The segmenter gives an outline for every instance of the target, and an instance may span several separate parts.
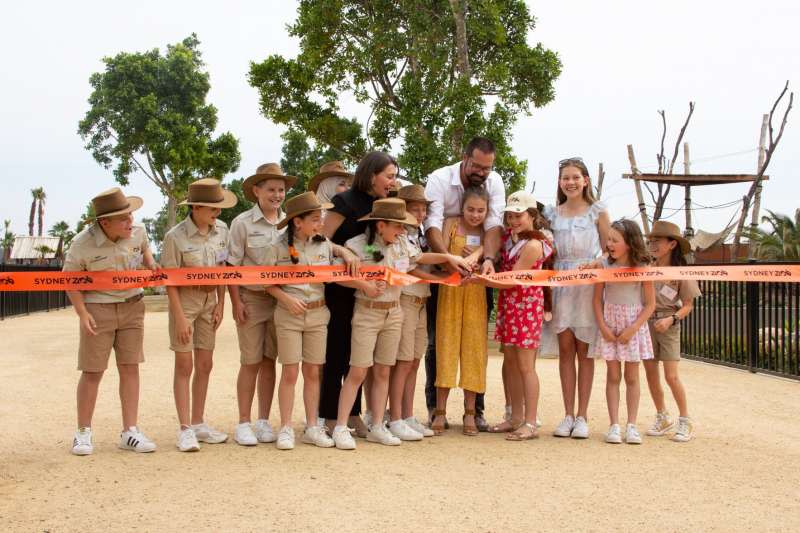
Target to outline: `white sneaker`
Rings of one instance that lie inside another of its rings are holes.
[[[346,450],[354,450],[356,447],[356,443],[351,434],[347,426],[336,426],[333,431],[332,438],[337,449]]]
[[[155,451],[157,445],[147,438],[137,427],[133,426],[121,433],[120,438],[119,448],[134,451],[138,453],[147,453]]]
[[[180,452],[191,452],[198,451],[200,448],[197,438],[192,428],[189,428],[179,430],[176,445]]]
[[[390,433],[402,441],[419,441],[423,439],[423,434],[410,427],[403,419],[390,422],[389,427]]]
[[[254,432],[258,442],[263,443],[271,443],[276,441],[277,437],[274,432],[274,430],[269,421],[265,419],[258,419],[255,424],[255,428]]]
[[[614,444],[618,444],[622,442],[621,431],[619,424],[612,424],[609,429],[605,436],[605,442]]]
[[[557,427],[552,434],[557,437],[570,437],[575,424],[575,420],[571,415],[567,415]]]
[[[434,436],[434,431],[424,425],[417,420],[416,417],[410,417],[404,420],[407,425],[412,429],[417,432],[423,435],[423,437],[430,437]]]
[[[672,420],[667,412],[659,413],[656,413],[656,415],[654,422],[646,432],[647,436],[662,436],[664,435],[675,426],[675,422]]]
[[[693,425],[691,421],[688,417],[678,417],[678,427],[675,434],[673,435],[672,440],[678,442],[687,442],[692,439],[693,431]]]
[[[210,427],[204,421],[203,423],[190,426],[193,430],[198,441],[210,444],[218,444],[223,443],[227,440],[228,436],[227,434]]]
[[[542,424],[541,419],[537,415],[535,422],[535,428],[537,429],[541,428]]]
[[[372,424],[372,413],[368,410],[366,411],[365,411],[362,417],[364,423],[367,428],[369,428]]]
[[[571,433],[571,437],[577,439],[585,439],[589,437],[589,428],[587,423],[584,417],[578,416],[575,420],[574,426]]]
[[[332,438],[328,435],[326,430],[321,426],[307,426],[304,432],[301,439],[303,443],[310,444],[323,448],[329,448],[334,446],[335,444]]]
[[[627,424],[625,440],[627,444],[642,444],[642,438],[635,424]]]
[[[79,428],[75,433],[71,453],[75,455],[82,456],[93,454],[92,433],[91,428],[85,427],[87,428]]]
[[[279,429],[276,441],[276,445],[277,449],[282,450],[290,450],[294,449],[295,443],[295,437],[293,428],[289,426],[284,426]]]
[[[239,445],[246,446],[255,446],[259,442],[249,422],[243,422],[236,426],[234,439]]]
[[[373,424],[369,429],[367,436],[367,441],[390,446],[397,446],[401,444],[401,440],[393,435],[383,424]]]

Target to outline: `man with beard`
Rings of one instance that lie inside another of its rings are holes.
[[[485,234],[483,259],[480,268],[482,274],[494,273],[494,264],[497,259],[502,235],[503,213],[505,206],[505,188],[501,176],[493,170],[495,158],[495,145],[489,138],[475,136],[467,145],[460,161],[432,172],[427,179],[425,195],[430,202],[428,217],[425,224],[427,242],[434,253],[446,253],[442,231],[443,222],[447,218],[461,215],[462,199],[465,188],[472,186],[484,187],[490,195],[489,208],[484,225]],[[428,331],[429,345],[425,363],[426,369],[426,402],[431,420],[436,403],[436,356],[435,347],[436,331],[437,285],[432,285],[432,297],[428,299]],[[478,394],[476,401],[476,425],[480,431],[488,431],[488,425],[483,415],[484,407],[484,394]],[[492,289],[487,288],[488,315],[490,316],[493,304]],[[469,254],[475,250],[469,242],[464,253]]]

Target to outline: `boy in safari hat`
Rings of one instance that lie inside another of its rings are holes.
[[[144,361],[143,351],[144,307],[143,289],[66,291],[80,321],[80,336],[78,365],[81,375],[77,389],[77,417],[78,427],[73,440],[72,453],[76,455],[90,455],[93,451],[91,423],[100,384],[113,346],[120,380],[119,386],[123,425],[119,448],[142,453],[155,451],[156,445],[137,428],[139,387],[139,363]],[[125,196],[119,188],[113,188],[94,197],[92,203],[95,215],[94,222],[75,237],[65,257],[63,271],[122,271],[139,269],[142,265],[151,270],[159,268],[153,258],[144,226],[133,223],[132,213],[143,205],[142,199],[134,196]]]
[[[178,432],[177,449],[186,452],[199,450],[199,441],[211,444],[226,442],[227,435],[208,426],[204,420],[204,408],[212,362],[216,331],[223,318],[225,285],[199,285],[182,287],[168,286],[170,350],[175,351],[174,395],[180,427]],[[228,255],[228,229],[226,224],[217,218],[223,209],[235,206],[237,202],[236,196],[222,187],[218,178],[203,178],[189,185],[188,198],[180,204],[190,206],[191,213],[164,236],[161,264],[166,268],[200,268],[224,265]],[[193,367],[191,410],[190,415],[190,383]]]

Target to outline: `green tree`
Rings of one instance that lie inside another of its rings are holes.
[[[800,209],[797,209],[793,219],[786,215],[777,213],[767,210],[768,214],[762,217],[762,224],[769,224],[772,229],[766,230],[759,228],[746,230],[744,234],[750,241],[750,246],[755,246],[755,256],[760,259],[770,261],[800,261]]]
[[[217,125],[217,109],[205,101],[210,86],[208,73],[204,71],[197,36],[193,34],[179,43],[168,46],[164,56],[156,49],[142,53],[120,53],[113,57],[104,57],[105,71],[92,74],[90,81],[93,91],[89,98],[90,109],[79,123],[78,131],[95,160],[106,168],[116,165],[113,172],[118,183],[126,185],[132,172],[139,170],[166,196],[166,228],[172,227],[176,223],[177,205],[185,196],[188,184],[197,178],[209,175],[220,177],[237,169],[240,161],[237,139],[229,132],[212,137]]]
[[[37,212],[37,206],[38,204],[39,226],[39,235],[41,236],[42,232],[43,214],[43,209],[42,205],[46,196],[43,187],[39,187],[31,190],[32,200],[30,211],[28,227],[29,231],[29,236],[34,236],[34,223]]]
[[[250,67],[249,82],[259,90],[261,110],[266,117],[310,138],[318,146],[353,164],[370,148],[387,149],[401,145],[399,161],[406,176],[421,182],[430,171],[459,158],[465,141],[476,134],[491,137],[497,145],[496,167],[510,192],[524,185],[527,162],[516,159],[510,147],[511,129],[518,118],[554,99],[553,84],[562,67],[556,53],[540,45],[530,46],[526,38],[536,23],[523,0],[377,0],[366,2],[351,0],[302,0],[288,34],[300,39],[300,54],[293,60],[275,54]],[[342,116],[338,103],[342,92],[347,92],[372,109],[365,126],[354,118]]]
[[[34,246],[34,251],[38,252],[39,256],[38,260],[43,263],[46,262],[46,256],[50,254],[55,254],[57,250],[55,250],[50,247],[46,245],[40,245],[35,247]]]
[[[10,230],[11,220],[6,219],[4,222],[4,230],[2,239],[3,257],[3,261],[4,263],[8,261],[10,257],[11,250],[13,246],[15,237],[12,231]]]
[[[225,222],[229,227],[235,217],[253,207],[253,203],[245,198],[242,186],[243,184],[244,178],[240,178],[231,181],[226,187],[237,196],[238,200],[237,204],[231,208],[222,210],[219,219]]]
[[[285,173],[298,177],[298,181],[292,189],[286,193],[288,197],[305,191],[307,182],[317,173],[322,164],[339,158],[340,154],[330,148],[324,148],[319,144],[310,145],[305,134],[297,130],[290,129],[281,136],[284,142],[282,150],[281,166]]]
[[[86,226],[91,224],[94,220],[95,214],[93,203],[89,202],[86,207],[85,211],[80,218],[76,224],[76,228],[75,233],[80,233]]]
[[[56,252],[57,257],[61,257],[63,253],[69,246],[72,240],[75,236],[75,233],[69,228],[69,224],[65,221],[60,221],[52,226],[48,233],[51,236],[59,238],[59,243]]]

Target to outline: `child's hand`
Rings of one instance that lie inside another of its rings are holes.
[[[472,269],[469,262],[464,258],[456,256],[457,255],[448,254],[447,259],[449,264],[460,271],[462,274],[466,273],[471,272]]]
[[[601,259],[597,259],[592,261],[578,265],[578,270],[591,269],[599,269],[604,267],[603,261]]]
[[[615,343],[618,342],[618,337],[612,333],[612,331],[606,326],[601,326],[600,330],[603,337],[606,341]]]
[[[383,290],[378,288],[377,283],[379,282],[366,282],[362,290],[368,298],[375,298],[379,296],[383,293]]]
[[[357,277],[361,266],[359,257],[348,249],[342,248],[341,253],[341,258],[347,266],[347,272],[353,277]]]
[[[176,328],[179,340],[181,344],[187,344],[191,342],[192,336],[192,327],[190,322],[186,319],[185,315],[180,315],[177,319],[176,324]]]
[[[248,313],[245,305],[240,302],[238,304],[233,302],[232,309],[233,317],[236,324],[240,326],[244,325],[248,319]]]
[[[291,314],[296,316],[304,314],[307,306],[306,303],[299,299],[290,295],[283,293],[286,295],[282,297],[282,302],[283,304]]]
[[[670,316],[665,318],[659,319],[655,321],[654,326],[655,330],[660,333],[666,332],[673,324],[673,320]]]
[[[543,317],[545,322],[548,322],[552,320],[552,313],[548,311],[545,311]]]
[[[629,327],[623,330],[617,337],[617,342],[621,344],[627,344],[632,338],[636,331]]]
[[[96,327],[97,328],[96,322],[92,315],[88,311],[80,316],[80,326],[88,335],[93,336],[97,335]]]
[[[218,329],[223,319],[224,313],[224,305],[223,301],[219,301],[216,305],[212,314],[212,324],[215,331]]]

